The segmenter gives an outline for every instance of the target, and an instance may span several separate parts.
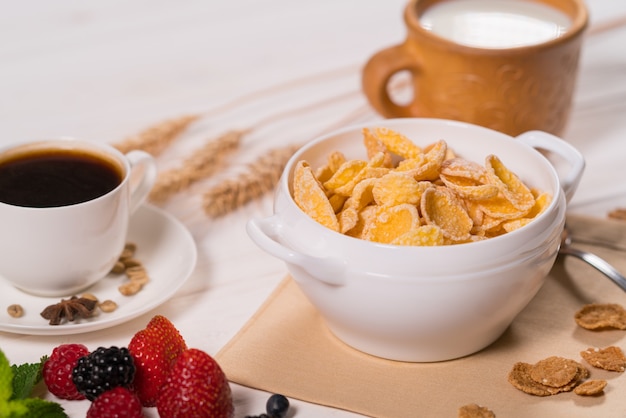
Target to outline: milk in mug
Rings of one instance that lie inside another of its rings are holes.
[[[420,25],[435,34],[456,43],[469,46],[483,48],[514,48],[542,43],[562,36],[568,29],[571,23],[570,18],[562,12],[548,5],[522,0],[450,0],[435,4],[424,11],[420,19]]]

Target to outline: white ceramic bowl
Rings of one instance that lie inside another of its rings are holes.
[[[495,154],[527,184],[553,194],[552,204],[538,217],[522,229],[494,238],[467,244],[433,247],[406,247],[375,243],[342,235],[319,224],[301,211],[292,198],[291,186],[294,167],[299,160],[307,160],[314,168],[325,164],[327,156],[333,151],[342,150],[348,159],[366,158],[361,131],[364,126],[350,127],[314,140],[299,150],[288,163],[276,191],[274,215],[265,219],[248,221],[248,234],[264,251],[285,261],[289,271],[304,293],[320,312],[331,331],[341,340],[358,350],[377,356],[400,361],[421,362],[441,361],[469,355],[487,346],[497,339],[540,289],[556,258],[565,221],[566,203],[575,191],[584,168],[584,160],[578,151],[563,140],[544,132],[532,131],[514,138],[498,132],[466,123],[434,119],[395,119],[367,125],[389,127],[402,133],[422,146],[443,138],[459,156],[482,164],[488,154]],[[560,176],[545,154],[550,154],[565,162],[566,172]],[[541,154],[537,149],[548,150]]]

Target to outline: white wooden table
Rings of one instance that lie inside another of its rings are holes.
[[[402,21],[403,0],[372,0],[264,1],[188,0],[180,2],[153,0],[79,2],[75,0],[35,1],[3,1],[0,16],[0,145],[32,139],[65,135],[116,143],[156,122],[189,113],[206,113],[206,117],[168,152],[169,161],[177,161],[201,141],[232,129],[254,128],[231,165],[220,175],[228,177],[265,149],[293,142],[298,144],[340,124],[378,119],[360,94],[360,68],[373,52],[401,41],[406,36]],[[43,337],[0,332],[0,347],[13,363],[32,362],[61,343],[80,342],[92,347],[127,344],[134,332],[143,327],[156,312],[171,318],[190,345],[214,354],[228,342],[247,321],[287,272],[283,264],[254,246],[244,231],[248,218],[269,216],[273,208],[270,195],[222,218],[210,221],[202,212],[200,199],[190,195],[164,206],[192,232],[199,251],[198,264],[189,281],[166,304],[124,324],[87,334]],[[580,77],[571,121],[564,136],[586,156],[587,170],[569,210],[603,218],[609,210],[626,205],[626,33],[626,2],[611,0],[589,0],[592,24],[583,48]],[[268,393],[233,385],[237,417],[263,412]],[[350,417],[356,414],[292,400],[297,417]],[[88,402],[64,402],[67,413],[73,417],[84,416]]]

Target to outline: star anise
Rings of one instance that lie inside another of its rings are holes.
[[[87,318],[92,315],[96,307],[97,301],[86,298],[73,296],[69,299],[63,299],[58,303],[50,305],[43,310],[40,315],[44,318],[49,320],[49,325],[59,325],[64,318],[68,321],[73,321],[77,318]]]

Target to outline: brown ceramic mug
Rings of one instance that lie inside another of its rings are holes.
[[[467,45],[422,27],[424,15],[431,7],[447,2],[464,0],[410,0],[405,10],[404,19],[409,33],[404,43],[379,51],[365,64],[362,76],[363,91],[373,107],[384,117],[426,117],[458,120],[485,126],[515,136],[528,130],[541,130],[561,136],[568,119],[577,76],[582,35],[588,23],[588,13],[582,0],[534,0],[542,7],[550,7],[569,18],[569,27],[558,37],[523,46],[493,47]],[[411,99],[406,103],[396,103],[390,95],[390,81],[394,75],[408,71],[413,86]],[[504,3],[510,0],[499,0]]]

